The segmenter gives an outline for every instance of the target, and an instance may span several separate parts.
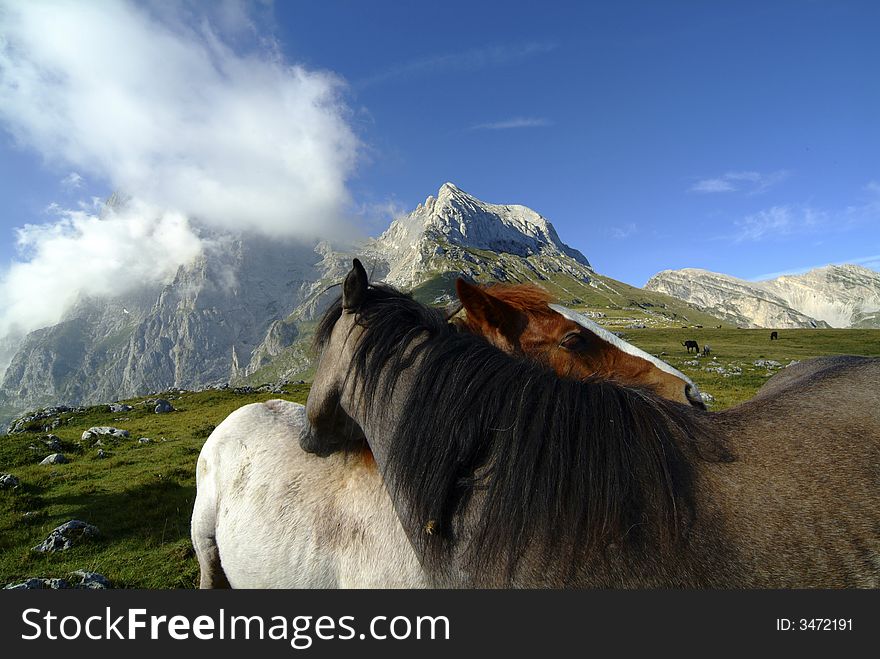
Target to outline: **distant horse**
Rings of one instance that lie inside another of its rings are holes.
[[[602,380],[575,381],[561,378],[533,363],[502,352],[476,337],[451,330],[436,313],[388,287],[369,284],[363,266],[356,260],[339,299],[322,318],[315,337],[323,349],[307,403],[308,429],[299,437],[303,449],[323,456],[369,444],[400,519],[432,586],[711,587],[879,587],[880,575],[880,421],[874,386],[880,377],[880,360],[865,358],[839,363],[825,377],[798,382],[733,409],[713,414],[659,398],[652,393]]]
[[[770,336],[770,340],[778,340],[778,332],[776,331],[772,331]]]
[[[200,452],[197,469],[197,493],[192,520],[192,539],[200,566],[202,587],[417,587],[430,585],[398,520],[369,450],[362,449],[321,459],[302,451],[297,439],[306,426],[303,406],[286,401],[275,400],[245,406],[232,413],[213,431]],[[508,351],[522,353],[555,369],[557,373],[578,378],[598,375],[649,388],[668,398],[703,408],[701,395],[690,379],[663,362],[625,342],[577,313],[548,303],[549,294],[535,287],[522,285],[481,288],[459,281],[456,287],[467,317],[456,324]]]
[[[693,349],[695,353],[699,353],[699,347],[697,341],[693,340],[687,340],[681,343],[687,350],[690,354],[691,349]]]
[[[708,357],[711,353],[711,348],[708,344],[704,344],[703,348],[702,353],[704,357]]]

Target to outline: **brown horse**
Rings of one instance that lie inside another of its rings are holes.
[[[551,367],[557,374],[580,380],[592,377],[615,381],[622,385],[648,387],[661,397],[706,409],[697,387],[688,377],[661,360],[624,341],[583,315],[553,303],[549,292],[532,285],[498,285],[481,288],[459,279],[456,283],[457,296],[468,311],[462,325],[472,333],[485,337],[490,343],[507,352],[524,354]]]
[[[559,377],[527,361],[510,356],[472,336],[451,330],[435,313],[389,287],[368,284],[364,268],[356,261],[344,284],[342,297],[323,317],[316,336],[323,350],[306,408],[310,427],[299,439],[305,451],[326,454],[368,441],[404,528],[433,586],[732,587],[879,587],[880,581],[880,416],[877,403],[880,359],[841,358],[820,377],[791,378],[787,385],[733,409],[713,414],[662,399],[647,391],[597,379],[580,382]],[[340,441],[339,427],[349,429],[348,441]]]
[[[397,519],[369,450],[358,450],[321,459],[303,452],[296,439],[306,426],[303,406],[277,400],[247,405],[234,412],[215,429],[202,448],[197,467],[197,493],[192,519],[192,538],[201,569],[201,587],[418,587],[429,583]],[[701,399],[691,380],[662,362],[624,342],[601,339],[602,328],[578,325],[548,307],[549,295],[533,286],[495,286],[485,292],[461,281],[458,288],[466,314],[465,329],[555,369],[558,373],[580,378],[600,374],[634,386],[649,387],[671,399],[696,405]]]

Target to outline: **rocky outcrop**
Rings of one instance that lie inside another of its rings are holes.
[[[786,275],[761,283],[764,287],[780,296],[794,309],[836,328],[860,327],[867,328],[880,328],[880,273],[866,268],[854,265],[831,265],[798,275]]]
[[[18,478],[12,474],[2,473],[0,476],[0,490],[9,489],[13,489],[19,486],[20,482]]]
[[[40,463],[42,465],[52,465],[65,464],[69,462],[69,461],[63,454],[59,453],[53,453],[43,459]]]
[[[130,436],[129,430],[119,429],[114,427],[104,426],[99,427],[92,427],[82,433],[81,437],[81,441],[85,442],[100,437],[108,437],[116,439],[124,439]]]
[[[853,266],[830,266],[804,275],[781,277],[770,281],[750,282],[726,275],[699,269],[663,270],[648,281],[645,288],[670,295],[742,327],[787,328],[850,327],[855,312],[861,313],[870,308],[880,308],[880,273]],[[827,276],[834,272],[851,272],[860,270],[859,285],[854,285],[852,278]]]
[[[11,590],[50,589],[56,590],[63,589],[111,589],[110,581],[101,574],[83,570],[72,572],[70,576],[79,577],[77,583],[70,580],[58,578],[44,578],[38,577],[26,579],[25,581],[4,586],[4,589]]]
[[[79,520],[70,520],[54,529],[41,544],[33,547],[33,551],[43,553],[51,553],[59,551],[64,551],[81,542],[95,539],[101,535],[97,527]]]

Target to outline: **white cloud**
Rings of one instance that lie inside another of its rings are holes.
[[[796,233],[807,233],[828,224],[830,218],[829,214],[825,211],[806,206],[795,208],[788,205],[781,205],[758,211],[736,222],[737,232],[734,237],[736,242],[749,241],[757,241],[770,237],[786,236]]]
[[[122,0],[81,3],[51,1],[2,4],[0,18],[0,122],[22,147],[39,153],[50,166],[71,172],[61,183],[72,191],[86,179],[132,196],[127,209],[100,215],[91,199],[72,212],[50,204],[51,222],[23,227],[18,232],[19,255],[0,279],[0,338],[14,328],[23,332],[56,322],[79,294],[119,293],[141,283],[170,277],[177,266],[193,258],[200,246],[195,224],[221,230],[252,231],[279,238],[329,238],[353,234],[349,219],[351,200],[346,184],[355,167],[361,144],[349,125],[344,83],[334,74],[285,63],[272,39],[260,35],[250,8],[234,0],[205,5],[181,3],[138,4]]]
[[[555,49],[556,45],[552,43],[528,42],[522,44],[489,46],[461,52],[450,53],[417,59],[394,66],[357,81],[356,86],[363,88],[399,79],[405,79],[438,73],[444,71],[472,71],[514,64]]]
[[[233,49],[217,31],[203,18],[174,14],[173,5],[162,5],[162,15],[150,14],[146,6],[115,0],[94,3],[46,2],[8,5],[0,15],[0,119],[21,143],[38,151],[50,162],[63,163],[150,203],[223,227],[258,230],[271,235],[308,236],[339,230],[349,199],[345,183],[353,170],[359,143],[347,122],[347,110],[341,98],[343,83],[334,75],[284,63],[273,49]],[[227,23],[236,19],[234,10],[221,12]]]
[[[714,179],[708,179],[700,180],[691,187],[690,190],[695,192],[708,193],[733,191],[736,189],[732,183],[723,179],[716,178]]]
[[[791,172],[785,170],[780,170],[765,174],[755,171],[730,171],[719,177],[702,179],[690,186],[689,191],[701,193],[741,192],[751,195],[759,194],[764,192],[789,177]]]
[[[18,249],[23,258],[13,263],[4,275],[0,289],[0,336],[16,334],[57,322],[62,312],[83,295],[99,296],[123,292],[147,282],[171,278],[180,263],[187,262],[200,252],[201,242],[191,229],[185,215],[164,211],[134,200],[118,212],[108,208],[103,215],[53,208],[58,217],[57,221],[45,224],[28,224],[16,231]]]
[[[635,234],[638,230],[636,223],[628,223],[621,226],[610,227],[610,233],[611,237],[617,239],[626,239]]]
[[[785,235],[791,233],[795,221],[791,208],[787,206],[775,206],[768,209],[759,211],[735,223],[739,228],[736,241],[757,241],[769,235]]]
[[[495,122],[483,123],[472,126],[470,130],[503,130],[523,128],[544,127],[553,124],[547,119],[543,118],[521,117],[517,117],[509,119]]]
[[[84,178],[76,172],[71,172],[61,180],[61,185],[65,190],[72,191],[82,187]]]
[[[730,239],[734,242],[756,241],[794,235],[816,234],[821,235],[848,231],[867,225],[880,223],[880,186],[872,181],[864,186],[864,190],[870,193],[869,197],[857,203],[838,209],[817,208],[808,204],[800,205],[777,205],[755,212],[734,223],[735,229],[734,233],[719,238]]]

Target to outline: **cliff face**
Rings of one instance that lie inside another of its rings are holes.
[[[4,375],[2,387],[10,406],[25,408],[58,402],[88,403],[176,387],[193,388],[227,382],[237,369],[247,369],[254,351],[270,333],[272,326],[289,315],[300,301],[308,282],[316,278],[315,264],[321,259],[312,249],[254,239],[226,238],[208,242],[203,253],[193,262],[180,268],[170,284],[155,286],[118,298],[81,300],[59,324],[32,332],[23,340]],[[289,339],[291,335],[274,333],[275,341]]]
[[[801,275],[788,275],[767,281],[749,282],[725,275],[697,269],[668,270],[658,273],[647,282],[645,289],[662,292],[685,301],[742,326],[790,328],[805,327],[880,327],[880,273],[854,265],[833,265],[813,270]]]

